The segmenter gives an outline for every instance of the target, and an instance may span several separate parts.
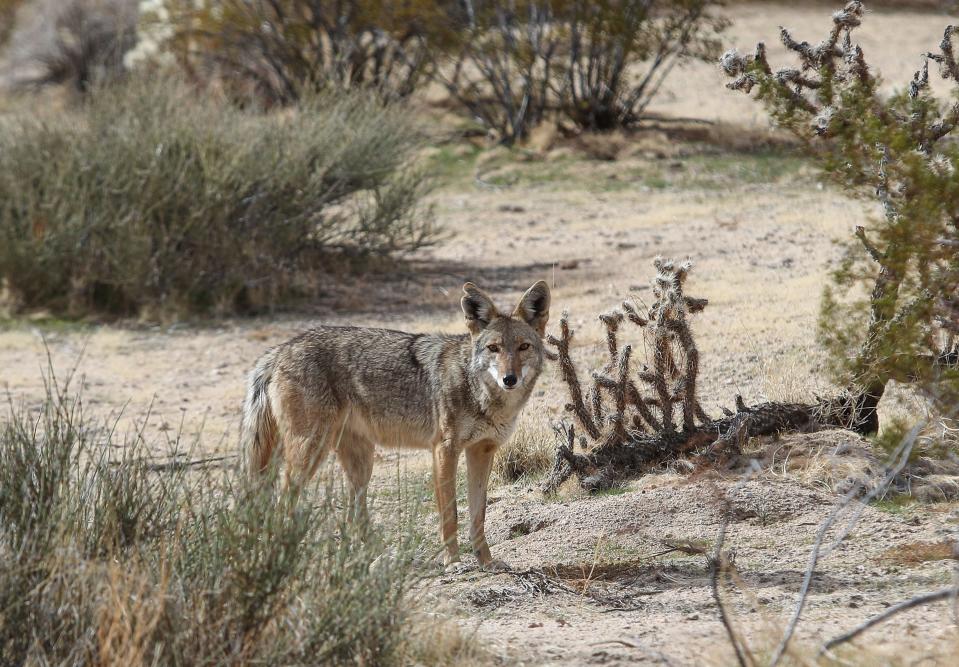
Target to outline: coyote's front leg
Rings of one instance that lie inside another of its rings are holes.
[[[443,560],[444,566],[460,560],[457,536],[456,473],[459,450],[451,440],[445,440],[433,448],[433,473],[435,492],[439,515],[441,541],[446,551]]]
[[[485,524],[488,483],[494,455],[497,449],[497,444],[493,442],[480,442],[466,449],[467,479],[467,489],[470,517],[470,534],[472,551],[484,569],[507,569],[507,565],[501,561],[493,561],[485,534]]]

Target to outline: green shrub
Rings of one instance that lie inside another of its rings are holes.
[[[832,274],[832,283],[825,289],[820,322],[821,338],[830,351],[838,378],[849,386],[848,394],[859,411],[854,427],[866,433],[879,429],[877,406],[891,380],[916,385],[944,412],[954,415],[959,394],[959,227],[959,144],[955,142],[959,118],[959,103],[939,100],[929,87],[930,65],[948,82],[953,99],[959,91],[959,65],[956,60],[957,28],[946,26],[937,53],[925,53],[925,62],[909,84],[890,96],[881,91],[879,75],[871,68],[861,47],[854,40],[854,34],[865,16],[863,3],[854,0],[832,15],[833,25],[825,39],[815,45],[794,39],[785,28],[779,33],[784,46],[797,57],[797,66],[772,70],[762,43],[748,56],[731,51],[721,59],[725,73],[735,79],[728,87],[755,95],[776,122],[796,135],[823,170],[844,191],[869,200],[882,212],[867,229],[859,227],[847,242],[845,255]]]
[[[45,403],[35,410],[13,410],[0,424],[0,606],[0,664],[151,665],[320,664],[403,664],[417,651],[411,623],[416,610],[408,592],[420,578],[411,564],[420,541],[402,501],[396,525],[365,529],[346,523],[342,496],[331,486],[318,498],[303,498],[294,510],[283,497],[277,503],[262,487],[250,488],[215,470],[156,464],[157,453],[138,433],[125,440],[117,437],[109,423],[100,424],[84,416],[80,400],[51,381]]]
[[[306,100],[295,112],[267,115],[237,109],[213,97],[173,85],[132,82],[93,93],[78,110],[56,115],[26,109],[0,121],[0,275],[23,307],[46,307],[58,313],[77,314],[93,311],[146,315],[220,313],[273,304],[316,291],[324,261],[333,252],[364,255],[399,253],[427,245],[435,236],[430,214],[419,205],[426,188],[425,176],[409,163],[420,139],[411,122],[398,111],[357,95]]]

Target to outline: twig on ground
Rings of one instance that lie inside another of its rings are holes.
[[[726,493],[723,500],[723,515],[713,554],[707,557],[707,562],[710,568],[710,575],[712,594],[717,606],[721,621],[733,647],[740,667],[746,667],[755,662],[750,651],[744,640],[740,639],[734,628],[729,614],[722,599],[719,588],[720,573],[724,573],[733,566],[727,556],[723,551],[727,530],[732,512],[730,493]],[[759,469],[754,460],[750,468],[733,488],[731,493],[735,493],[747,483]],[[747,654],[750,659],[747,663]]]
[[[215,456],[202,459],[183,461],[170,461],[162,463],[152,463],[146,465],[146,469],[152,472],[174,472],[193,467],[204,466],[211,463],[217,463],[230,460],[237,458],[237,455],[229,455]]]

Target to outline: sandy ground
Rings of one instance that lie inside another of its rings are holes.
[[[148,438],[199,435],[199,454],[233,453],[245,374],[262,350],[317,322],[382,325],[413,330],[460,331],[459,289],[469,279],[511,304],[532,281],[545,278],[553,287],[554,321],[566,309],[577,332],[577,358],[588,364],[602,355],[602,331],[594,316],[629,296],[648,301],[652,259],[658,254],[696,262],[687,292],[711,302],[693,324],[702,357],[701,391],[707,411],[716,414],[739,393],[748,401],[803,398],[824,387],[822,358],[814,337],[819,297],[829,263],[841,251],[833,241],[848,237],[856,224],[868,224],[873,209],[820,183],[808,167],[790,157],[723,153],[658,131],[620,140],[616,161],[592,161],[564,146],[528,162],[497,152],[476,156],[466,147],[445,147],[433,157],[447,173],[434,199],[438,218],[452,236],[403,269],[367,277],[330,291],[303,313],[193,325],[52,325],[17,319],[0,329],[0,383],[17,403],[39,403],[47,347],[60,377],[75,364],[87,411],[105,418],[124,406],[120,430],[132,430],[149,408]],[[736,486],[736,475],[690,478],[664,472],[636,482],[621,495],[545,500],[527,483],[494,488],[487,526],[495,554],[519,569],[539,567],[570,590],[548,590],[516,575],[489,575],[472,570],[444,577],[427,593],[508,664],[730,664],[732,659],[711,595],[704,555],[655,555],[666,536],[712,544],[720,524],[720,495]],[[906,508],[865,507],[859,526],[817,571],[800,637],[805,644],[847,628],[903,598],[950,582],[953,569],[939,547],[957,534],[957,504],[940,503]],[[769,469],[732,495],[736,512],[726,545],[735,550],[740,585],[725,593],[739,627],[757,652],[768,652],[789,616],[816,530],[839,498],[828,477]],[[907,81],[922,52],[940,40],[944,19],[933,14],[875,12],[862,33],[868,54],[875,51],[887,80]],[[892,647],[893,658],[871,657],[862,664],[894,663],[897,654],[911,664],[949,664],[959,647],[952,614],[942,605],[911,611],[893,626],[867,636],[880,649]],[[672,83],[657,112],[766,127],[757,106],[726,90],[716,68],[697,66]],[[816,38],[829,21],[820,9],[736,6],[731,41],[747,49],[761,36],[774,37],[779,23],[795,26],[799,37]],[[545,431],[565,400],[555,369],[548,368],[523,419]],[[379,490],[395,483],[395,469],[420,482],[428,468],[422,454],[385,454],[375,479]],[[845,448],[840,433],[787,442],[798,451],[817,444],[833,454]],[[914,551],[939,557],[905,558]]]

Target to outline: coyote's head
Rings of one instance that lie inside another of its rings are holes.
[[[546,281],[539,281],[528,289],[510,315],[504,315],[499,312],[488,295],[471,283],[466,283],[461,303],[473,344],[471,368],[488,384],[506,392],[531,387],[541,371],[543,360],[543,339],[549,315],[550,293]]]

